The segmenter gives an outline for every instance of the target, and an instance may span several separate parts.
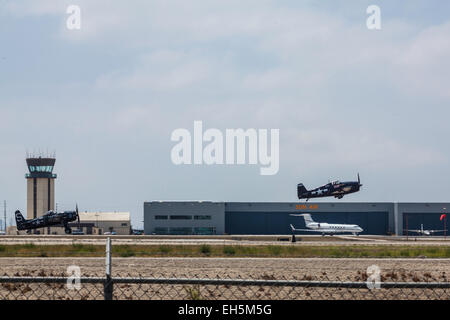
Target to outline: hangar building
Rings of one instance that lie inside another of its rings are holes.
[[[219,235],[225,234],[238,235],[279,235],[292,233],[288,225],[292,224],[297,228],[305,228],[303,218],[294,216],[290,214],[310,213],[313,219],[318,222],[358,224],[365,230],[360,234],[381,235],[404,235],[407,229],[420,229],[420,225],[424,224],[424,229],[443,229],[445,221],[440,220],[441,215],[450,209],[450,203],[424,203],[364,202],[318,202],[314,203],[284,202],[219,202],[197,201],[153,201],[144,203],[144,234],[151,234],[194,235],[198,234]]]

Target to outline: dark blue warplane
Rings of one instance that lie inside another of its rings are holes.
[[[80,223],[78,211],[78,206],[75,211],[67,211],[61,212],[49,211],[43,215],[37,218],[31,219],[26,220],[18,209],[15,213],[15,215],[17,230],[25,230],[29,231],[33,229],[54,226],[64,226],[66,234],[72,234],[72,229],[68,225],[68,223],[77,220],[79,225]]]
[[[336,198],[341,199],[344,195],[352,193],[359,191],[361,186],[359,172],[358,175],[358,181],[345,182],[335,181],[329,183],[323,186],[308,191],[302,183],[297,185],[297,193],[299,199],[306,199],[307,202],[310,198],[329,197],[333,196]]]

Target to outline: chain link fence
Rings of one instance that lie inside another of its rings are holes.
[[[78,289],[73,287],[73,283],[65,277],[0,277],[0,299],[7,300],[150,300],[344,300],[389,300],[393,299],[420,300],[450,300],[450,282],[383,282],[377,283],[370,283],[362,281],[318,281],[278,280],[228,279],[164,278],[136,277],[85,277],[79,278],[80,284]]]
[[[319,275],[313,276],[305,274],[301,277],[251,273],[244,274],[244,278],[234,273],[230,275],[205,273],[168,274],[163,270],[155,270],[151,273],[143,276],[131,270],[126,274],[120,272],[118,276],[113,276],[111,257],[111,242],[108,238],[106,248],[105,273],[82,277],[78,266],[69,266],[79,271],[69,276],[63,272],[56,274],[52,272],[29,270],[22,273],[0,275],[0,299],[5,300],[393,300],[450,300],[450,283],[445,272],[437,273],[426,272],[422,274],[404,270],[393,270],[383,273],[376,267],[371,273],[358,271],[354,277],[341,278],[335,274],[328,274],[324,271]]]

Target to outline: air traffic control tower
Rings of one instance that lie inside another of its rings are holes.
[[[32,219],[41,216],[49,210],[54,210],[55,202],[55,192],[54,183],[57,176],[52,172],[56,161],[55,157],[27,157],[26,161],[29,172],[25,176],[27,180],[27,219]]]

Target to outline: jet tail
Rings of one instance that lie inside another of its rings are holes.
[[[303,214],[300,216],[303,216],[305,223],[305,225],[308,225],[310,223],[314,223],[314,222],[310,214]]]
[[[297,186],[297,191],[299,200],[302,196],[302,195],[308,191],[305,186],[301,183],[300,182]]]
[[[15,215],[16,225],[18,230],[22,230],[23,229],[22,227],[24,223],[26,220],[23,216],[19,210],[18,209],[15,213]]]

